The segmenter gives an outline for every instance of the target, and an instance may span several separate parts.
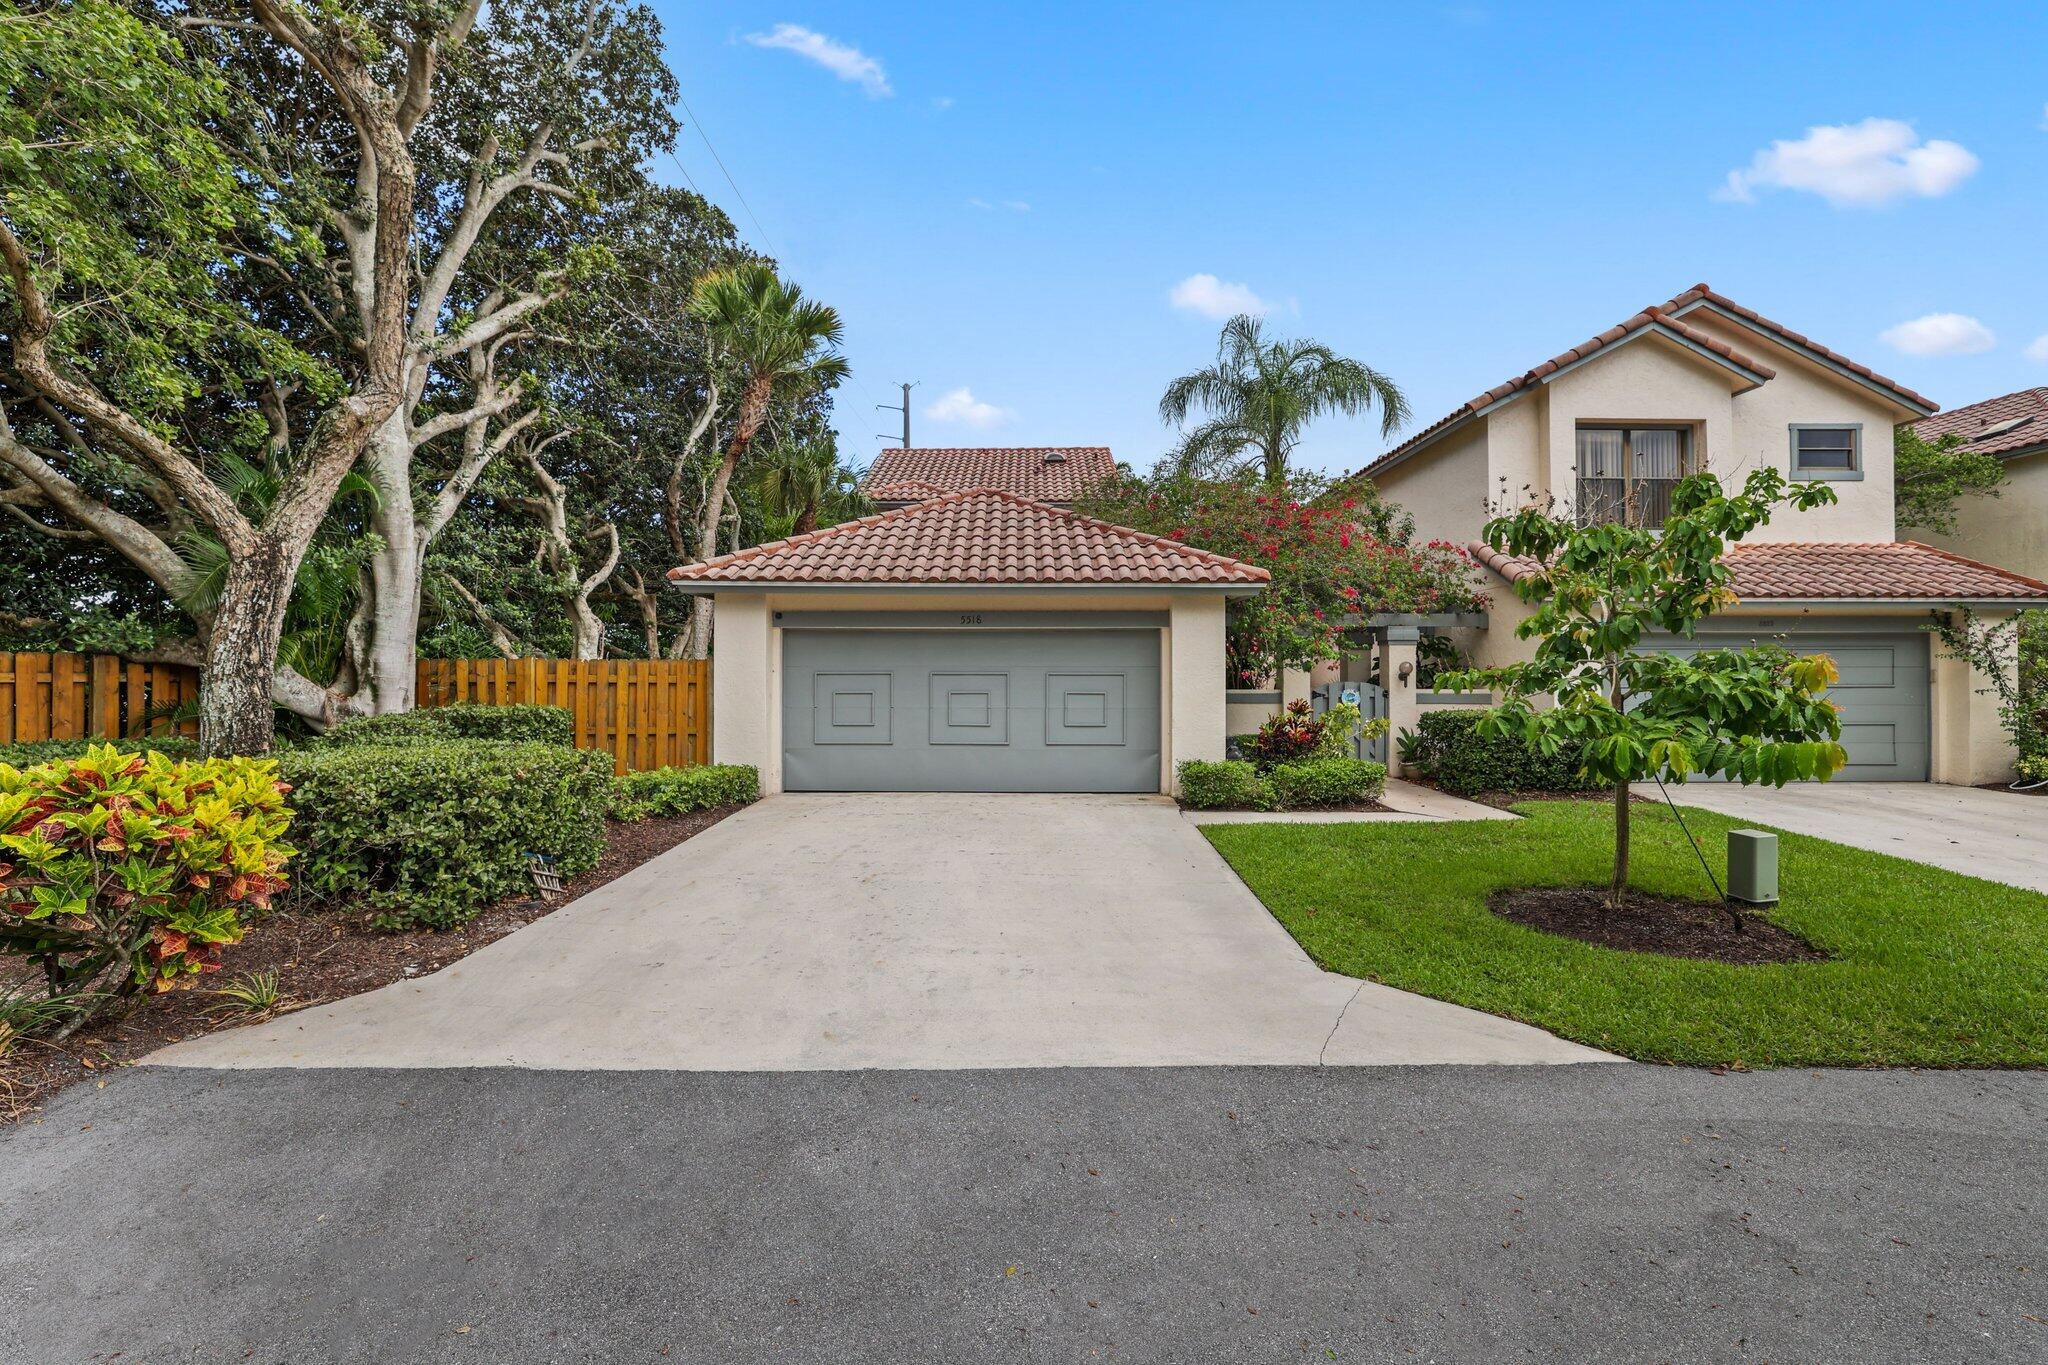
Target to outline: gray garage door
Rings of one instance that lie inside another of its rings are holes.
[[[786,630],[783,648],[784,787],[789,790],[871,791],[1154,792],[1160,790],[1160,636],[1157,630],[983,630]]]
[[[1801,655],[1824,653],[1832,657],[1842,676],[1826,695],[1842,709],[1842,743],[1848,753],[1848,765],[1834,781],[1926,781],[1930,770],[1930,645],[1925,632],[1890,634],[1837,634],[1794,632],[1779,641]],[[1688,652],[1778,639],[1775,635],[1746,636],[1719,633],[1669,645],[1672,652]]]

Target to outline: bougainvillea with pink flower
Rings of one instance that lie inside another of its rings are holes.
[[[1081,505],[1086,514],[1263,566],[1273,574],[1270,586],[1253,598],[1232,600],[1228,639],[1229,685],[1256,686],[1284,668],[1304,668],[1343,656],[1346,618],[1377,613],[1425,613],[1483,609],[1486,602],[1464,550],[1447,542],[1415,543],[1410,519],[1380,498],[1368,481],[1335,488],[1318,476],[1295,473],[1284,486],[1257,480],[1214,481],[1168,476],[1118,479]]]

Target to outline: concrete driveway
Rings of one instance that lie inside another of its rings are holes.
[[[1678,802],[1761,824],[1934,865],[1973,876],[2048,893],[2048,798],[1975,788],[1917,783],[1798,783],[1779,789],[1701,782],[1668,788]],[[1657,788],[1651,783],[1640,790],[1657,799]]]
[[[1606,1056],[1508,1020],[1320,971],[1168,800],[1140,796],[787,795],[766,800],[564,909],[431,976],[164,1050],[152,1062],[195,1067],[477,1067],[716,1070],[1575,1062]]]

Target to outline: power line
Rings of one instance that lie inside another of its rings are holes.
[[[786,263],[783,253],[778,249],[712,142],[702,122],[679,89],[676,95],[685,112],[686,120],[695,130],[759,234],[763,244],[778,261]],[[704,198],[674,149],[670,146],[669,154],[693,192]],[[865,398],[872,403],[872,394],[866,389],[857,372],[849,368],[848,375]],[[908,395],[906,390],[904,406],[908,407]]]

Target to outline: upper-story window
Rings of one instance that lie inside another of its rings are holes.
[[[1861,424],[1793,424],[1790,429],[1791,459],[1791,476],[1796,479],[1811,480],[1818,479],[1855,480],[1862,479]]]
[[[1620,426],[1583,426],[1577,429],[1577,517],[1584,526],[1616,522],[1632,526],[1660,526],[1669,514],[1673,488],[1689,472],[1690,430],[1684,427]]]

